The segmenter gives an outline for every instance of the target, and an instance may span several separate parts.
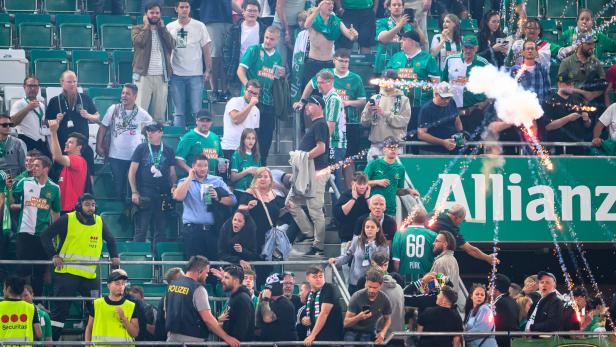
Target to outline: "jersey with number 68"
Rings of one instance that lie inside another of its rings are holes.
[[[434,258],[433,253],[433,244],[438,234],[422,226],[410,226],[405,230],[401,230],[395,233],[392,244],[392,259],[399,262],[399,274],[406,277],[407,281],[416,281],[431,269]]]

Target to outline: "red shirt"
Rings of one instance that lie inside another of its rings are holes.
[[[58,183],[60,188],[61,195],[60,199],[63,213],[64,212],[75,210],[74,209],[79,197],[84,193],[87,176],[87,162],[83,157],[76,155],[69,155],[68,157],[70,161],[70,166],[64,167],[61,171]]]

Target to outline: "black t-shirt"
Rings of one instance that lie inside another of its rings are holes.
[[[461,234],[459,226],[454,223],[449,217],[447,212],[443,212],[437,217],[437,221],[429,228],[437,233],[442,230],[448,231],[454,236],[456,243],[456,248],[458,248],[465,244],[466,242],[463,235]]]
[[[265,235],[271,228],[271,226],[268,219],[263,205],[259,199],[248,193],[239,195],[238,204],[247,204],[252,200],[256,200],[258,204],[249,211],[249,212],[257,227],[256,233],[257,251],[260,252],[265,241]],[[274,225],[276,226],[279,218],[280,210],[285,206],[285,199],[277,195],[272,201],[264,203],[268,209],[270,217]]]
[[[418,128],[427,128],[427,132],[433,136],[442,139],[447,139],[452,137],[457,131],[455,125],[455,121],[458,114],[456,106],[452,99],[447,106],[437,106],[432,100],[421,107],[418,118]],[[447,153],[448,151],[443,146],[422,146],[421,149],[430,150],[430,151]]]
[[[566,100],[556,93],[552,93],[544,102],[543,105],[544,114],[539,120],[540,127],[544,128],[551,122],[564,117],[574,112],[569,105],[581,105],[585,104],[584,100],[580,97],[576,95],[572,95]],[[576,120],[568,123],[558,129],[550,131],[545,130],[547,141],[560,141],[567,142],[590,141],[592,136],[592,128],[585,128],[583,120],[581,117]]]
[[[324,142],[326,147],[324,153],[314,159],[315,169],[319,170],[328,166],[329,142],[329,129],[324,118],[315,119],[302,139],[299,146],[299,150],[307,152],[311,150],[316,146],[317,142]]]
[[[439,306],[438,306],[428,308],[420,314],[418,319],[417,324],[423,326],[423,332],[459,332],[463,331],[463,325],[461,317],[456,310]],[[418,347],[451,347],[453,342],[453,336],[423,336],[420,340]]]
[[[131,161],[140,164],[136,175],[137,181],[137,187],[141,196],[153,196],[162,193],[168,193],[170,190],[170,182],[169,178],[171,166],[176,166],[175,157],[173,149],[163,144],[163,150],[158,167],[161,172],[162,176],[155,178],[150,169],[158,157],[161,146],[152,145],[152,155],[150,155],[150,151],[148,143],[142,143],[134,150]]]
[[[49,102],[45,114],[45,118],[48,120],[56,119],[58,113],[64,113],[64,117],[60,123],[58,131],[58,137],[61,147],[63,147],[70,133],[77,132],[84,135],[87,139],[89,136],[89,131],[88,120],[84,118],[80,115],[80,110],[84,109],[90,114],[95,114],[97,111],[95,106],[91,98],[85,94],[80,93],[76,98],[75,105],[71,108],[69,105],[67,100],[63,94],[53,97]],[[69,121],[72,122],[73,127],[69,127]]]
[[[260,311],[258,314],[258,319],[261,326],[261,340],[266,341],[293,341],[297,339],[297,335],[295,330],[296,312],[292,302],[287,297],[281,296],[275,300],[270,302],[270,307],[277,317],[275,321],[271,323],[264,323]]]
[[[335,294],[333,286],[326,282],[321,289],[319,299],[320,305],[325,304],[334,304],[329,314],[326,322],[322,329],[317,336],[315,340],[318,341],[336,341],[342,339],[343,325],[343,317],[338,298]],[[316,299],[311,302],[310,311],[311,329],[313,329],[316,322],[315,313],[315,309]],[[316,298],[316,293],[313,293],[314,297]]]
[[[334,217],[339,226],[339,235],[341,242],[351,241],[356,222],[360,216],[370,213],[367,202],[363,195],[358,197],[349,213],[346,216],[342,210],[342,206],[349,202],[352,198],[352,192],[349,190],[343,193],[342,193],[333,208]]]

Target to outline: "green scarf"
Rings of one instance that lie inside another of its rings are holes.
[[[341,34],[340,27],[340,19],[336,15],[332,13],[329,18],[329,21],[326,25],[320,13],[316,13],[318,14],[313,22],[312,27],[318,32],[322,33],[327,40],[331,41],[335,41],[339,38]]]

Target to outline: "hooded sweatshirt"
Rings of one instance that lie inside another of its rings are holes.
[[[240,286],[238,290],[230,296],[228,301],[229,319],[223,323],[223,330],[229,335],[234,337],[240,341],[251,341],[253,336],[253,332],[255,324],[255,309],[252,302],[250,291],[245,286]]]
[[[383,116],[376,115],[369,110],[370,103],[367,103],[361,115],[361,125],[370,127],[369,141],[373,144],[381,143],[387,137],[392,136],[399,140],[403,140],[407,132],[407,126],[411,118],[411,108],[409,100],[400,89],[395,89],[391,95],[385,95],[383,91],[378,94],[372,96],[369,100],[374,100],[375,104],[383,110]]]
[[[404,331],[404,293],[402,287],[395,281],[391,275],[388,274],[384,276],[383,284],[381,287],[381,291],[387,295],[390,300],[392,310],[391,317],[391,324],[387,334],[388,335],[394,332],[400,332]]]

